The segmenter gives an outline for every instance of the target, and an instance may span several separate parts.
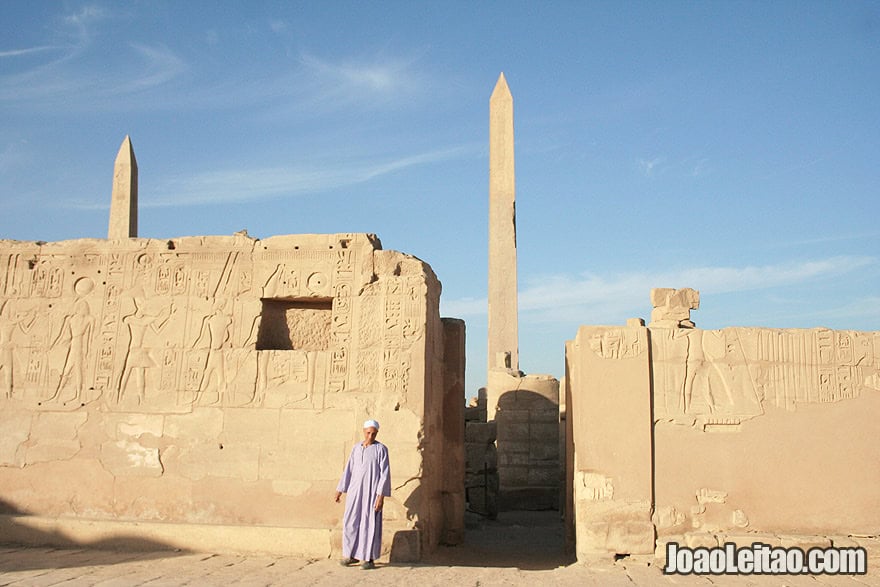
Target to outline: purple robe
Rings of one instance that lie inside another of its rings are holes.
[[[336,490],[347,494],[343,522],[343,556],[365,561],[378,559],[381,551],[382,525],[382,512],[373,510],[379,494],[387,497],[391,495],[390,468],[387,446],[375,441],[371,445],[364,447],[360,442],[353,447],[339,483]]]

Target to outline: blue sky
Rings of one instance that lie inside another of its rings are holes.
[[[113,160],[124,136],[130,133],[140,168],[140,236],[162,238],[198,234],[230,234],[245,227],[255,237],[297,233],[374,232],[386,248],[404,251],[429,262],[443,283],[442,313],[467,320],[469,396],[485,379],[488,100],[500,71],[504,71],[515,101],[521,369],[530,373],[563,374],[563,344],[583,324],[621,324],[629,317],[649,317],[651,287],[692,287],[702,292],[702,308],[692,315],[699,327],[754,326],[880,330],[880,3],[874,2],[169,2],[0,2],[0,238],[45,241],[106,236]]]

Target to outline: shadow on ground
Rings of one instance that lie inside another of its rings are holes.
[[[464,544],[453,547],[438,547],[437,551],[423,560],[423,564],[433,565],[518,568],[524,570],[548,570],[574,563],[574,557],[565,555],[563,525],[559,511],[511,511],[500,512],[496,521],[468,512],[466,516],[466,528]]]
[[[0,545],[8,546],[7,550],[21,550],[13,562],[4,557],[0,562],[0,572],[83,566],[99,564],[114,564],[134,559],[147,560],[166,558],[190,553],[162,542],[129,535],[120,535],[113,538],[94,541],[78,541],[59,531],[46,531],[26,525],[27,514],[0,498]],[[45,556],[50,552],[62,553],[64,556]]]

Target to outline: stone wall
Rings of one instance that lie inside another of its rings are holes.
[[[574,539],[579,560],[618,554],[664,554],[667,540],[695,546],[713,546],[729,541],[748,546],[755,540],[782,545],[848,544],[846,536],[880,534],[880,446],[876,441],[876,420],[880,413],[880,332],[736,328],[708,331],[693,328],[686,311],[682,316],[656,311],[648,328],[638,319],[625,326],[581,327],[576,339],[567,343],[566,434],[569,466],[566,517],[569,537]],[[698,293],[686,289],[683,304],[693,310],[698,306]],[[661,290],[666,305],[680,290]]]
[[[487,401],[485,388],[480,388],[477,398],[472,398],[470,404],[465,410],[465,442],[466,470],[465,487],[468,506],[470,510],[493,519],[497,518],[498,510],[497,498],[499,481],[498,479],[496,438],[497,434],[496,422],[487,422]]]
[[[669,540],[708,546],[727,541],[750,544],[755,534],[769,535],[767,540],[814,543],[816,535],[825,542],[844,535],[880,535],[880,445],[877,441],[877,419],[880,415],[880,333],[820,329],[796,330],[733,328],[712,331],[652,328],[656,512],[659,548]]]
[[[497,430],[497,463],[499,482],[498,504],[499,510],[532,510],[559,509],[559,492],[562,476],[559,437],[559,383],[557,379],[544,375],[524,375],[500,369],[489,371],[487,407],[491,420],[493,414]]]
[[[443,424],[447,389],[463,402],[463,355],[454,343],[445,362],[447,342],[438,312],[440,285],[429,266],[414,257],[382,249],[372,234],[285,235],[258,241],[247,236],[65,241],[49,244],[0,241],[0,487],[7,540],[19,535],[35,542],[84,541],[140,536],[168,546],[208,550],[269,551],[324,557],[339,549],[342,506],[333,502],[334,489],[351,446],[361,438],[361,424],[368,416],[382,422],[379,438],[391,451],[393,497],[386,501],[386,549],[394,544],[398,559],[415,558],[436,544],[463,513],[463,499],[444,499],[443,462],[452,451],[464,452],[461,434]]]
[[[566,448],[569,465],[566,476],[574,488],[565,512],[570,530],[567,534],[575,539],[577,559],[584,560],[616,554],[648,554],[654,552],[654,529],[651,519],[653,503],[649,344],[648,330],[637,321],[625,327],[582,326],[576,339],[567,345],[568,376],[566,406],[566,437],[570,443]]]

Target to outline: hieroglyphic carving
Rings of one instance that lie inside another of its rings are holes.
[[[171,348],[165,350],[163,354],[161,368],[160,389],[164,391],[170,391],[176,389],[178,377],[178,359],[180,351]]]
[[[198,349],[186,352],[187,358],[185,376],[184,387],[187,392],[195,392],[193,401],[196,401],[201,384],[208,353],[206,350]]]
[[[145,288],[150,282],[154,264],[152,255],[146,253],[142,253],[135,256],[133,262],[133,266],[131,271],[132,285],[138,284]]]
[[[704,430],[728,430],[742,421],[763,413],[763,402],[769,402],[777,407],[793,410],[798,403],[824,403],[841,401],[857,397],[880,370],[873,343],[876,334],[850,331],[728,328],[716,331],[681,329],[652,329],[652,351],[657,417],[696,416]]]
[[[417,277],[407,277],[405,284],[405,290],[403,298],[402,317],[402,337],[404,345],[409,346],[422,337],[424,330],[424,302],[425,296],[424,285],[421,279]]]
[[[350,283],[343,282],[336,285],[333,305],[332,318],[332,337],[335,342],[349,342],[351,338],[352,305],[351,296],[351,287]]]
[[[576,471],[576,483],[577,493],[575,497],[589,501],[609,501],[613,499],[614,495],[614,489],[612,479],[602,474],[585,471]]]
[[[300,295],[300,283],[299,272],[295,269],[290,268],[283,264],[279,264],[263,286],[262,293],[262,298],[272,298],[295,297]]]
[[[329,285],[329,279],[323,272],[313,272],[308,277],[306,283],[306,287],[310,295],[321,296],[326,295]]]
[[[373,251],[378,242],[359,235],[337,235],[321,240],[309,236],[281,250],[260,245],[247,252],[247,243],[184,237],[168,242],[139,240],[78,244],[72,255],[63,247],[17,246],[0,257],[0,397],[65,402],[68,409],[79,406],[68,402],[74,398],[86,402],[103,396],[102,410],[131,410],[137,402],[143,411],[186,411],[192,403],[221,403],[228,406],[261,405],[261,393],[268,406],[295,405],[308,392],[312,408],[323,408],[327,389],[403,393],[409,388],[414,358],[410,348],[425,336],[426,284],[418,263],[391,255],[381,263],[374,262]],[[255,342],[265,299],[290,303],[279,331],[290,330],[293,350],[257,350]],[[284,369],[274,370],[271,357],[287,354]],[[284,287],[271,291],[282,274]],[[34,303],[19,303],[33,296]],[[214,342],[224,338],[220,349]],[[25,315],[14,318],[25,307]]]
[[[384,330],[384,305],[381,286],[376,285],[365,288],[358,299],[358,315],[356,341],[358,351],[355,377],[361,390],[372,392],[377,392],[381,390],[384,383],[382,346]]]
[[[338,392],[345,391],[346,387],[346,376],[348,372],[348,345],[343,344],[335,347],[331,354],[330,368],[328,386],[328,390],[333,393]]]
[[[354,278],[353,252],[349,250],[336,250],[335,269],[334,270],[337,282],[338,281],[352,282]]]
[[[187,288],[189,280],[187,271],[185,267],[180,265],[174,266],[172,281],[172,294],[178,296],[185,295],[187,292]]]
[[[351,251],[345,250],[340,250],[335,253],[333,272],[334,279],[331,333],[333,351],[331,357],[328,385],[329,392],[340,392],[349,388],[349,366],[352,342],[352,282],[353,276]],[[309,278],[309,289],[314,293],[319,293],[324,287],[317,278],[320,274],[316,273]]]
[[[361,349],[358,356],[356,371],[356,375],[361,389],[368,392],[379,392],[384,381],[380,380],[380,371],[382,363],[380,350],[370,349]]]
[[[194,292],[196,296],[206,298],[209,296],[210,273],[208,271],[200,270],[195,272]]]
[[[590,348],[597,356],[607,359],[626,359],[638,356],[646,349],[642,329],[609,329],[594,334],[589,341]]]
[[[95,377],[95,389],[101,393],[106,392],[117,379],[115,375],[116,347],[119,336],[120,312],[119,304],[121,291],[124,281],[124,268],[120,254],[112,253],[101,259],[101,263],[107,270],[100,321],[99,347]],[[81,280],[76,283],[86,283]]]
[[[359,299],[360,311],[360,317],[358,325],[358,344],[361,349],[372,348],[380,344],[382,340],[383,331],[380,325],[381,309],[382,302],[378,293],[378,289],[372,287],[365,290]]]
[[[61,268],[52,266],[51,263],[44,260],[39,262],[31,272],[32,277],[30,291],[30,297],[57,298],[61,296],[64,277],[64,273]]]
[[[28,358],[25,384],[27,387],[38,388],[42,383],[46,373],[45,366],[45,352],[36,344],[32,344]]]
[[[168,265],[163,265],[157,269],[157,273],[155,290],[158,295],[166,295],[171,292],[172,282],[172,267]]]
[[[403,345],[403,314],[404,296],[406,291],[404,278],[396,277],[389,277],[385,285],[383,340],[383,366],[382,377],[385,390],[400,397],[405,395],[406,390],[403,386],[402,376],[401,349]]]
[[[400,348],[402,341],[402,306],[401,285],[398,279],[389,279],[386,287],[384,309],[384,342],[383,346],[386,348]]]

